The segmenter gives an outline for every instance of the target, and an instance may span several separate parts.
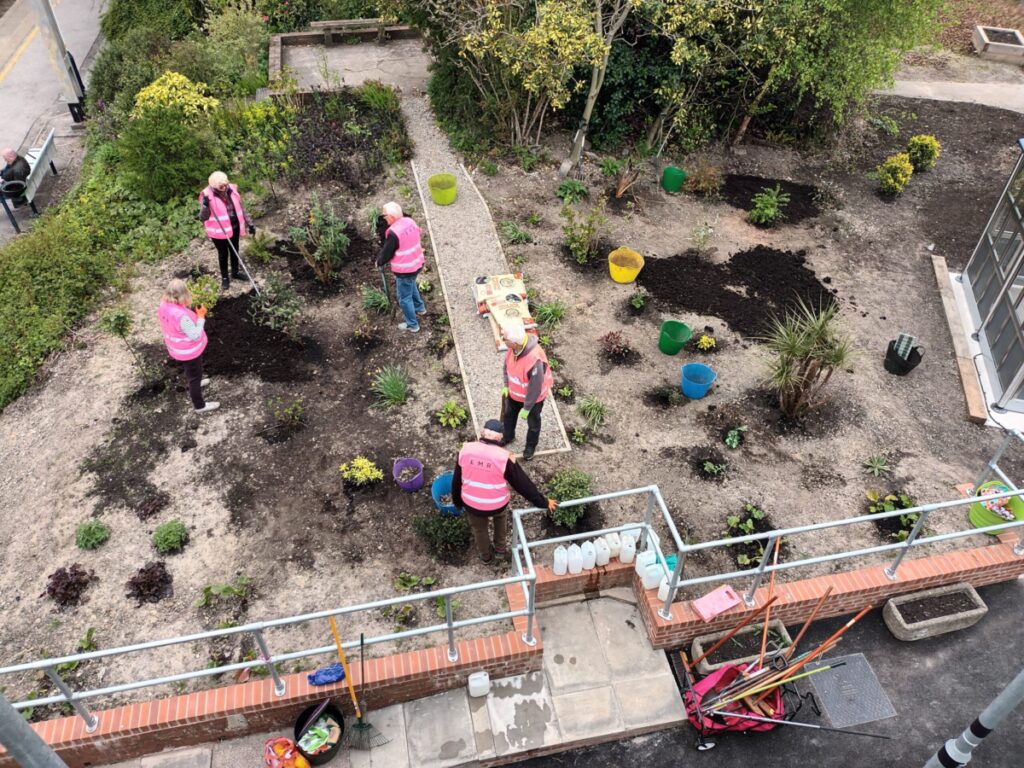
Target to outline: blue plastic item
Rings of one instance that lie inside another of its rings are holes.
[[[438,476],[432,483],[431,492],[433,500],[439,512],[443,515],[459,516],[463,511],[452,504],[442,503],[442,496],[451,496],[452,490],[453,472],[449,471]]]
[[[690,399],[700,399],[704,397],[718,376],[710,367],[701,363],[690,363],[681,367],[681,389],[683,394]]]
[[[339,663],[337,663],[308,674],[307,679],[310,685],[325,685],[335,683],[344,679],[344,667]]]

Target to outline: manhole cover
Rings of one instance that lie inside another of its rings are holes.
[[[844,728],[897,716],[896,712],[863,654],[854,654],[807,664],[806,671],[844,661],[844,665],[814,675],[809,678],[813,685],[818,698],[832,726],[838,728]]]

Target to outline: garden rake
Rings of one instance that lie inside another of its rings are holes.
[[[364,720],[363,710],[356,696],[335,620],[332,615],[329,620],[341,663],[345,669],[349,692],[357,719],[356,724],[345,731],[343,740],[351,749],[366,750],[389,743],[390,739],[381,733],[370,723]],[[360,641],[361,676],[361,690],[365,685],[365,667],[363,655],[364,637],[361,632]]]
[[[386,298],[390,309],[390,316],[392,320],[395,319],[397,299],[397,294],[393,301],[391,295],[389,285],[384,267],[380,267],[379,270],[381,276],[383,289]]]
[[[238,261],[257,296],[261,295],[259,290],[238,250],[235,247],[231,239],[228,235],[221,222],[217,220],[218,227],[225,236],[228,246],[234,254]]]

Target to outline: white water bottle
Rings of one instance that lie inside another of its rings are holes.
[[[594,544],[596,552],[595,565],[599,567],[608,565],[611,555],[609,546],[605,538],[600,537],[596,539]]]
[[[658,590],[658,599],[663,602],[668,598],[669,592],[669,579],[663,576],[660,584]]]
[[[596,556],[596,550],[594,544],[589,540],[584,542],[581,548],[582,564],[583,570],[589,570],[595,568]]]
[[[645,590],[655,589],[664,577],[664,571],[660,564],[654,562],[645,567],[641,576],[642,585]]]
[[[653,550],[645,550],[635,554],[635,571],[642,579],[647,567],[656,562],[656,555]]]
[[[574,575],[581,573],[583,564],[582,555],[580,547],[573,542],[568,549],[567,557],[568,573]]]
[[[556,576],[562,576],[566,574],[568,565],[568,554],[566,548],[560,545],[554,549],[553,571]]]
[[[621,545],[621,540],[618,533],[608,533],[605,537],[610,553],[610,558],[615,558],[619,556]]]
[[[621,543],[619,555],[620,562],[627,564],[633,562],[636,553],[635,542],[630,534],[624,534],[621,538]]]

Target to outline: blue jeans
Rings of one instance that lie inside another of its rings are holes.
[[[398,302],[402,310],[405,321],[409,329],[418,329],[419,325],[416,313],[425,311],[425,306],[417,287],[417,274],[401,274],[395,273],[396,291]]]

